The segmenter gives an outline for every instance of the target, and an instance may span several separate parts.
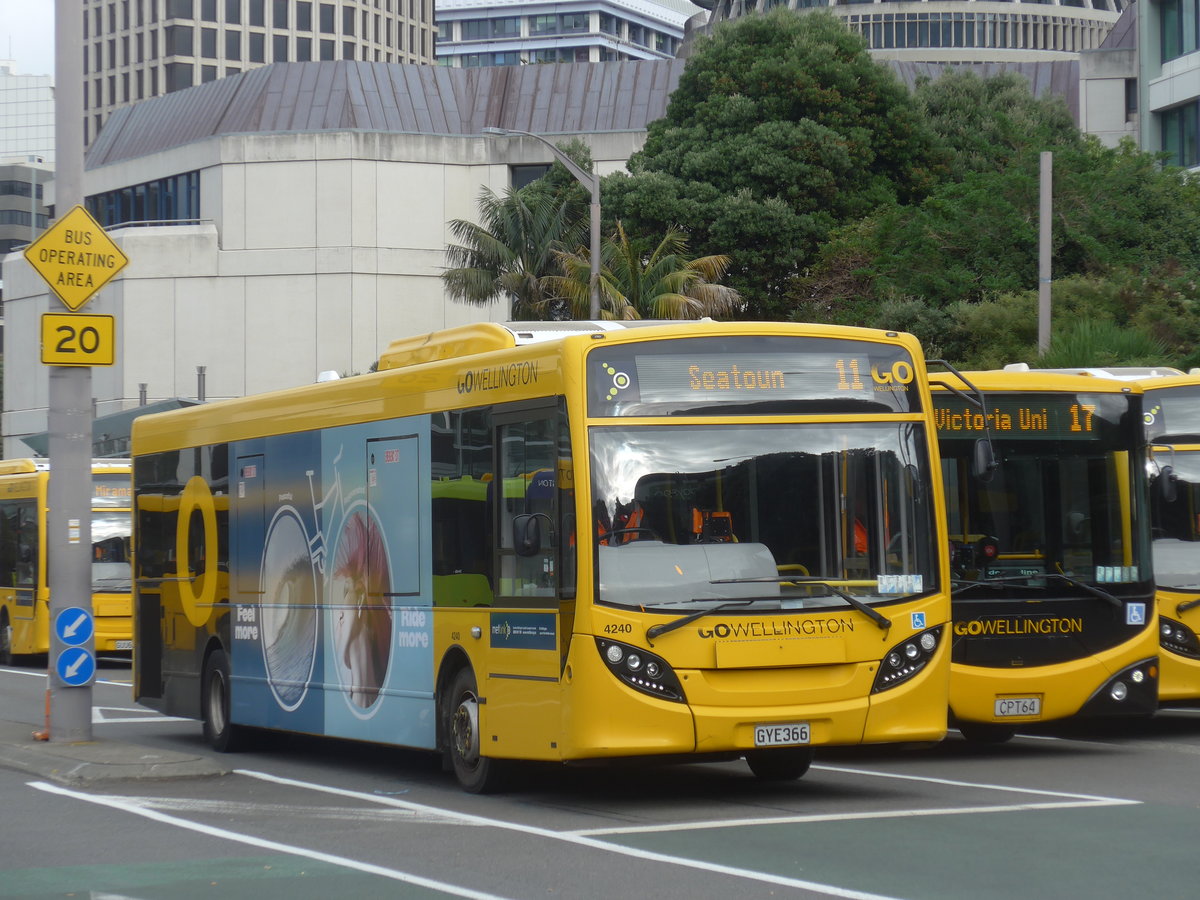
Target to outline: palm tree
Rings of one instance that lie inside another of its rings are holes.
[[[557,295],[547,290],[546,277],[558,270],[556,252],[569,247],[577,247],[587,222],[579,217],[571,203],[546,192],[510,188],[500,197],[485,187],[478,200],[480,224],[465,220],[452,220],[448,225],[457,243],[446,247],[448,267],[441,276],[451,298],[476,305],[485,305],[507,297],[510,302],[509,316],[514,320],[540,318],[555,313]]]
[[[716,283],[728,269],[729,256],[717,255],[691,259],[686,254],[686,234],[680,229],[671,227],[655,249],[647,255],[643,253],[638,243],[630,240],[621,223],[617,222],[615,235],[605,240],[602,250],[603,268],[600,281],[601,316],[610,319],[656,318],[661,319],[695,319],[707,316],[728,316],[743,308],[742,298],[736,290]],[[558,251],[556,255],[565,275],[547,278],[548,290],[567,299],[575,318],[585,318],[589,315],[590,293],[590,261],[585,251]]]

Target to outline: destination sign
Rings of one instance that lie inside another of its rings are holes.
[[[819,339],[735,336],[728,338],[704,338],[625,345],[594,351],[588,359],[590,415],[654,415],[696,410],[754,405],[753,412],[801,411],[786,405],[790,402],[828,401],[821,412],[852,411],[908,411],[920,409],[913,365],[908,353],[893,345]]]
[[[987,413],[958,396],[944,392],[934,392],[934,414],[939,437],[983,438],[988,435],[998,439],[1059,440],[1090,440],[1098,437],[1101,425],[1114,418],[1114,402],[1118,404],[1117,417],[1128,407],[1127,395],[1088,395],[1026,393],[1018,397],[987,394]]]

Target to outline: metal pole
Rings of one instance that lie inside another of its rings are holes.
[[[1039,224],[1039,317],[1038,344],[1039,354],[1045,354],[1049,349],[1051,338],[1051,279],[1052,187],[1052,152],[1045,151],[1040,154],[1040,201]]]
[[[534,138],[548,147],[559,162],[588,190],[590,197],[590,244],[589,255],[590,275],[589,279],[590,295],[589,315],[592,320],[599,320],[601,307],[600,300],[600,275],[601,267],[600,234],[601,226],[600,181],[598,173],[586,171],[545,137],[531,132],[490,126],[482,129],[485,134],[494,135],[520,135]]]
[[[197,376],[197,398],[198,402],[202,403],[206,401],[206,366],[196,366]]]
[[[49,373],[49,454],[48,517],[50,648],[49,658],[46,737],[55,742],[89,741],[92,735],[92,684],[95,669],[94,638],[90,631],[86,642],[65,644],[56,625],[61,620],[77,621],[76,610],[92,616],[91,587],[91,520],[92,380],[90,367],[52,366]],[[60,217],[83,201],[82,6],[80,0],[55,0],[55,80],[56,216]]]

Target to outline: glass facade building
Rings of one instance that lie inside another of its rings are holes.
[[[614,60],[673,58],[679,51],[688,19],[704,11],[685,0],[572,0],[556,3],[497,3],[486,0],[437,0],[437,63],[442,66],[469,67],[565,62],[596,62]]]

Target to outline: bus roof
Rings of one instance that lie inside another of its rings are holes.
[[[1016,370],[1006,367],[1002,370],[967,371],[961,374],[973,385],[981,391],[1103,393],[1142,393],[1141,387],[1138,382],[1099,378],[1073,371],[1024,369]],[[962,390],[969,390],[953,373],[931,372],[929,378],[931,387],[936,390],[943,384]]]
[[[1024,362],[1005,365],[1004,371],[1021,372],[1039,372],[1083,375],[1104,378],[1130,381],[1158,377],[1184,375],[1181,370],[1168,366],[1144,367],[1094,367],[1034,369]]]
[[[40,458],[23,458],[0,460],[0,475],[25,474],[50,470],[50,458],[38,457]],[[128,474],[131,466],[131,460],[127,458],[94,458],[92,462],[92,474],[104,474],[108,473],[123,474]]]

